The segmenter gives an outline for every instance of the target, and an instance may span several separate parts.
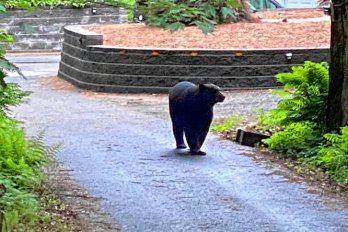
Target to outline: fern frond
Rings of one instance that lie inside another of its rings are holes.
[[[328,141],[333,144],[337,144],[342,142],[343,141],[342,136],[334,133],[326,133],[328,134],[324,134],[323,137]]]

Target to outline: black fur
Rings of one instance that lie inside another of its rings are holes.
[[[223,102],[225,97],[220,91],[218,86],[211,84],[204,84],[196,85],[187,81],[183,81],[171,88],[169,92],[169,105],[170,115],[172,120],[173,132],[176,142],[176,148],[181,149],[187,148],[184,141],[184,135],[185,133],[186,140],[192,154],[199,155],[205,155],[205,152],[201,151],[200,149],[206,137],[213,118],[213,106],[219,102]]]

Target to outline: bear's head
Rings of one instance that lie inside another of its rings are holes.
[[[200,94],[205,100],[205,101],[211,105],[213,105],[219,102],[223,102],[225,98],[225,96],[220,92],[220,88],[218,86],[208,83],[210,84],[200,84],[199,86],[199,90]]]

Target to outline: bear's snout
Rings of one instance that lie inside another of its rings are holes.
[[[217,100],[219,101],[217,102],[223,102],[225,98],[225,96],[224,95],[220,93]]]

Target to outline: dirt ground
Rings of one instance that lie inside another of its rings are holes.
[[[141,23],[119,24],[113,24],[93,26],[88,27],[89,30],[104,34],[104,45],[110,45],[120,47],[157,48],[165,48],[228,49],[252,49],[275,48],[310,48],[329,47],[330,37],[330,20],[329,16],[325,16],[322,9],[303,9],[301,10],[282,10],[268,11],[253,13],[256,23],[242,22],[218,25],[215,31],[206,35],[194,26],[173,32],[159,28],[151,27]]]

